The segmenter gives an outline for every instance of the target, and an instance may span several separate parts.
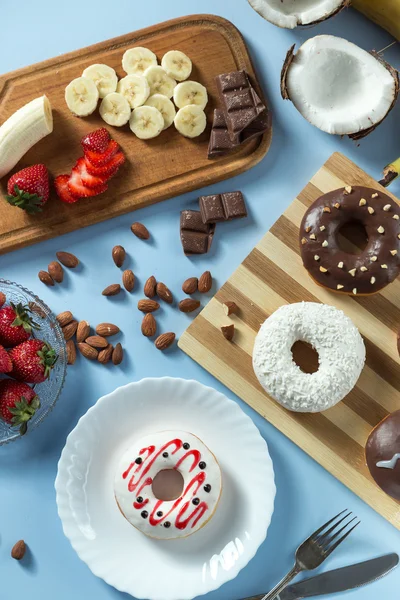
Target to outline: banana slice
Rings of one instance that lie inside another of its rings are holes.
[[[99,111],[102,118],[107,124],[120,127],[127,123],[131,114],[131,109],[128,101],[122,94],[115,92],[107,95],[101,102]]]
[[[173,93],[175,105],[179,108],[189,105],[198,105],[202,109],[204,109],[208,101],[208,96],[206,88],[200,83],[193,81],[184,81],[176,86]]]
[[[122,60],[122,67],[127,74],[136,74],[143,75],[145,70],[149,67],[157,65],[157,56],[150,50],[143,47],[135,47],[127,50],[124,54]]]
[[[163,57],[161,63],[162,68],[166,71],[168,75],[178,81],[182,81],[186,80],[190,76],[192,69],[192,63],[189,57],[180,51],[174,50],[166,53]]]
[[[144,104],[150,94],[150,89],[148,81],[143,75],[131,74],[118,81],[117,92],[123,95],[128,101],[131,108],[133,109]]]
[[[167,96],[167,98],[171,98],[173,94],[176,85],[176,81],[169,76],[164,70],[161,66],[151,66],[144,71],[144,75],[148,81],[150,88],[150,94],[161,94]]]
[[[193,138],[199,136],[206,129],[206,115],[200,106],[196,105],[186,105],[178,111],[175,117],[174,122],[176,128],[184,137]]]
[[[84,77],[78,77],[69,83],[65,90],[65,100],[70,111],[77,116],[84,117],[93,113],[97,106],[99,95],[98,89],[92,79]]]
[[[159,110],[163,117],[164,123],[163,130],[171,126],[175,118],[176,112],[173,102],[165,96],[161,94],[155,94],[150,96],[144,105],[154,107]]]
[[[152,106],[142,106],[135,109],[132,113],[130,120],[130,127],[133,133],[140,139],[150,139],[159,135],[164,127],[164,120],[161,112]]]
[[[93,80],[99,92],[99,98],[104,98],[108,94],[116,91],[117,88],[118,78],[114,69],[104,64],[93,64],[85,69],[82,74],[83,77]]]

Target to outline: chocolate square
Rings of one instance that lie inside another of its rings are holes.
[[[197,254],[203,254],[208,252],[211,246],[213,237],[215,230],[215,225],[203,223],[200,212],[192,210],[181,210],[180,225],[180,234],[182,246],[186,255]]]
[[[201,196],[199,200],[201,216],[203,223],[215,223],[226,220],[224,208],[220,193],[215,195]]]
[[[209,232],[209,226],[203,222],[200,211],[190,210],[181,211],[180,225],[181,229],[207,233]]]
[[[226,220],[230,220],[239,218],[243,218],[247,216],[247,211],[244,199],[242,193],[239,191],[235,191],[233,192],[225,193],[221,194],[222,203],[224,208],[225,216]]]
[[[231,139],[228,131],[224,114],[221,109],[215,109],[208,150],[208,158],[211,158],[215,156],[219,156],[227,153],[239,145],[239,137],[234,143]]]

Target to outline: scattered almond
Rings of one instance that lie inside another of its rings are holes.
[[[75,334],[77,330],[78,324],[77,320],[72,320],[72,321],[62,328],[63,333],[66,341],[70,340]]]
[[[144,294],[149,298],[153,298],[156,294],[156,290],[157,282],[154,276],[150,276],[146,281],[144,285]]]
[[[43,319],[45,319],[47,316],[44,310],[36,303],[31,301],[28,304],[31,311]],[[1,292],[0,295],[0,306],[2,306],[1,299]]]
[[[103,364],[107,364],[111,359],[114,348],[112,344],[108,344],[108,346],[100,351],[98,355],[98,362],[99,362]]]
[[[114,296],[120,293],[121,289],[121,288],[120,284],[112,284],[108,286],[102,291],[102,295],[107,297]]]
[[[143,312],[146,313],[154,312],[154,311],[158,310],[160,306],[158,302],[154,300],[150,299],[140,299],[138,303],[138,309]]]
[[[180,311],[186,313],[190,313],[199,308],[201,302],[192,298],[186,298],[182,300],[179,303],[178,307]]]
[[[74,341],[71,339],[67,341],[66,345],[67,363],[68,365],[72,365],[75,363],[76,359],[76,349]]]
[[[112,361],[114,365],[118,365],[122,362],[123,358],[123,351],[122,347],[120,343],[118,343],[113,350],[112,355]]]
[[[235,302],[231,301],[225,301],[227,302],[223,303],[223,308],[226,315],[229,316],[233,314],[237,314],[239,311],[239,309]]]
[[[124,248],[120,245],[118,245],[113,248],[112,253],[112,257],[114,262],[117,267],[121,267],[123,264],[126,256],[126,252]]]
[[[212,277],[210,271],[205,271],[200,277],[198,283],[198,291],[201,293],[205,293],[209,292],[212,286]]]
[[[38,276],[41,282],[48,286],[54,286],[54,281],[50,274],[46,271],[42,270],[40,272],[39,270]]]
[[[11,556],[13,559],[20,560],[23,558],[26,552],[26,545],[24,541],[25,540],[19,540],[13,547],[11,551]]]
[[[73,316],[71,312],[69,311],[64,311],[62,312],[56,316],[56,320],[57,320],[61,327],[63,327],[69,323],[73,320]]]
[[[0,307],[1,307],[5,304],[6,300],[6,295],[2,292],[0,292]]]
[[[198,289],[198,279],[195,277],[191,277],[184,281],[182,285],[182,291],[186,294],[190,295],[195,293]]]
[[[101,336],[106,337],[112,336],[118,334],[120,331],[119,327],[111,323],[100,323],[96,328],[96,333]]]
[[[147,229],[142,223],[136,222],[131,225],[131,230],[134,235],[140,239],[144,240],[148,240],[150,237],[149,231]]]
[[[171,346],[175,339],[175,333],[171,332],[167,332],[162,334],[156,338],[155,343],[156,348],[160,350],[164,350]]]
[[[83,320],[79,322],[76,333],[76,339],[77,343],[81,343],[85,341],[86,339],[90,334],[90,325],[88,321],[84,320]]]
[[[56,261],[53,261],[49,263],[48,268],[48,272],[55,282],[60,283],[63,281],[64,275],[64,271],[60,263]]]
[[[85,342],[91,346],[98,349],[103,349],[107,347],[108,345],[108,341],[104,337],[97,335],[93,335],[95,336],[90,336],[85,339]]]
[[[156,294],[165,302],[169,304],[173,304],[173,296],[171,292],[167,286],[164,283],[160,282],[156,284]]]
[[[154,316],[150,313],[144,315],[144,317],[142,322],[141,329],[142,334],[146,337],[151,337],[155,335],[156,334],[157,326]]]
[[[77,344],[79,350],[82,355],[86,358],[90,360],[96,360],[98,357],[98,351],[94,348],[84,342]]]
[[[71,253],[62,251],[60,251],[55,254],[62,265],[68,268],[75,268],[78,266],[79,262],[78,258],[76,256]]]
[[[228,341],[232,341],[234,336],[235,331],[235,327],[234,324],[230,324],[230,325],[220,327],[223,335]]]
[[[128,292],[129,292],[133,291],[135,283],[135,278],[134,274],[132,270],[125,270],[123,273],[122,277],[122,281],[125,288]]]

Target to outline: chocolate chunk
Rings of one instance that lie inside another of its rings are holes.
[[[239,140],[233,142],[230,138],[224,114],[221,109],[214,109],[214,118],[210,138],[208,150],[208,158],[211,158],[215,156],[220,156],[229,152],[239,145]]]
[[[181,210],[180,224],[181,230],[187,230],[199,232],[208,233],[209,231],[209,227],[203,223],[200,212],[193,210]]]
[[[221,194],[222,202],[224,208],[225,216],[226,220],[230,220],[239,218],[243,218],[247,216],[247,212],[245,202],[242,193],[239,191],[235,191],[233,192],[225,193]]]
[[[207,224],[203,223],[200,212],[192,210],[185,210],[181,212],[180,227],[180,232],[182,247],[186,255],[199,254],[203,254],[208,252],[210,248],[215,230],[215,224]]]
[[[240,191],[236,191],[215,195],[203,196],[199,198],[201,215],[203,223],[207,224],[230,220],[238,218],[242,218],[247,216],[247,212],[243,196]]]
[[[266,108],[265,109],[245,130],[244,129],[240,136],[240,143],[243,143],[249,140],[262,135],[271,128],[271,111]]]

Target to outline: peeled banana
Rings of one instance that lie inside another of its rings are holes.
[[[400,0],[353,0],[351,5],[370,19],[388,31],[398,40],[400,40]]]

